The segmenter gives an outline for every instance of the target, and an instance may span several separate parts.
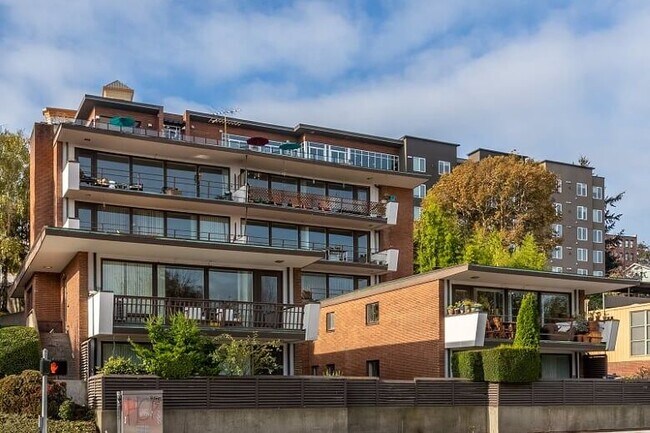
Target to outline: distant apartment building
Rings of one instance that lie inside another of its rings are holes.
[[[638,241],[636,235],[622,235],[615,247],[614,254],[618,260],[621,266],[625,269],[638,262]],[[608,234],[607,239],[613,238],[614,236]]]
[[[552,252],[549,264],[551,271],[559,273],[572,273],[581,275],[604,276],[605,270],[605,248],[604,239],[605,235],[604,216],[605,211],[604,192],[604,178],[593,174],[594,168],[562,162],[545,160],[540,163],[558,178],[557,190],[553,195],[554,205],[558,214],[561,215],[561,221],[553,226],[554,233],[562,241]],[[492,156],[505,156],[511,154],[487,149],[478,149],[468,154],[469,161],[477,161]]]
[[[169,317],[178,313],[194,319],[206,334],[229,333],[237,337],[257,332],[262,338],[280,339],[282,347],[278,355],[284,375],[301,370],[299,348],[306,339],[319,305],[312,302],[412,274],[413,188],[428,181],[427,172],[407,169],[407,140],[373,136],[304,124],[288,127],[189,111],[179,114],[166,112],[162,106],[133,101],[133,90],[118,81],[104,87],[102,96],[85,95],[76,110],[45,108],[45,121],[35,123],[30,146],[30,252],[10,291],[13,298],[24,298],[27,323],[41,332],[42,341],[67,352],[66,357],[72,360],[71,377],[92,375],[112,354],[130,356],[129,339],[146,342],[145,323],[149,316]]]

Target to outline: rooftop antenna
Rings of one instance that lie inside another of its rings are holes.
[[[213,110],[212,116],[209,120],[209,122],[215,124],[219,123],[223,120],[224,127],[223,134],[227,144],[228,142],[227,128],[228,122],[227,118],[229,115],[233,115],[241,111],[239,108],[235,107],[233,108],[224,109],[218,110]],[[230,122],[234,126],[238,126],[241,124],[238,122]]]

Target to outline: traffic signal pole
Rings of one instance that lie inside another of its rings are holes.
[[[47,420],[47,416],[48,412],[47,408],[48,404],[48,393],[47,386],[48,378],[47,374],[42,373],[42,398],[40,423],[40,433],[48,433]],[[48,358],[48,350],[43,348],[42,355],[42,359],[47,360]]]

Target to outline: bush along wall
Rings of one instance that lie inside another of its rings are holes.
[[[482,353],[485,351],[479,350],[471,350],[469,351],[465,351],[454,353],[452,360],[452,368],[454,377],[458,377],[471,380],[471,381],[480,382],[484,380],[483,364]]]
[[[38,418],[30,415],[18,414],[8,414],[0,413],[0,433],[39,433],[38,422]],[[96,433],[97,429],[93,421],[74,421],[48,420],[48,433]]]
[[[500,346],[483,352],[482,353],[483,373],[485,381],[490,382],[515,383],[529,383],[539,380],[541,369],[541,361],[539,350],[535,348],[504,346]]]
[[[19,374],[25,370],[38,370],[40,357],[40,345],[38,332],[33,328],[22,326],[12,326],[10,327],[0,328],[0,377],[15,374]]]

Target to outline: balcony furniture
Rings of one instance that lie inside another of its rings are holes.
[[[130,185],[129,185],[128,189],[134,191],[143,191],[143,185],[141,184],[132,184]]]
[[[182,195],[182,191],[178,188],[172,187],[164,187],[163,190],[164,195],[180,196]]]
[[[348,252],[346,251],[341,247],[336,246],[338,247],[329,247],[327,250],[327,260],[334,261],[347,262],[348,260]]]

